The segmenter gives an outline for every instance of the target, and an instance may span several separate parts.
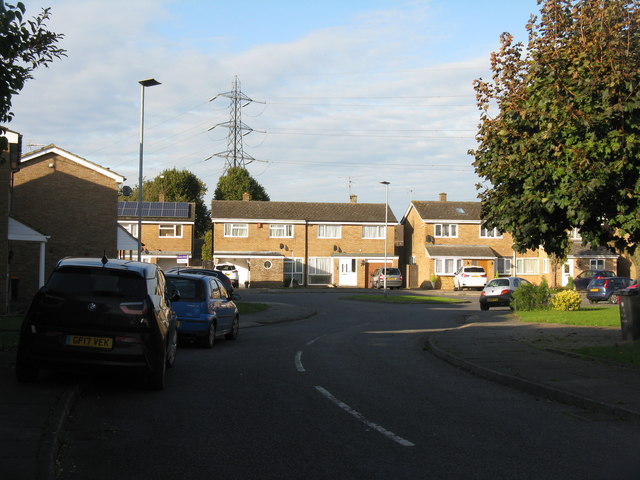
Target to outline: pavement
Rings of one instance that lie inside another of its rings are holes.
[[[583,346],[611,346],[623,343],[620,328],[596,327],[578,327],[550,324],[531,324],[514,321],[507,313],[495,315],[496,311],[475,313],[470,310],[458,327],[433,331],[428,334],[427,347],[437,357],[481,377],[542,397],[583,408],[585,417],[604,415],[628,421],[640,422],[640,368],[596,360],[572,351]],[[16,480],[53,480],[55,476],[55,463],[58,450],[64,441],[66,422],[80,393],[80,388],[74,381],[63,376],[46,377],[31,385],[17,384],[14,372],[15,352],[0,352],[0,478]],[[254,328],[270,324],[299,320],[313,316],[316,311],[287,304],[264,301],[272,306],[266,311],[245,316],[241,320],[241,328]]]

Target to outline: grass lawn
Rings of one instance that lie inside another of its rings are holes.
[[[441,304],[464,303],[470,303],[466,300],[463,300],[451,298],[436,296],[408,295],[387,295],[386,297],[382,294],[361,294],[342,297],[343,298],[353,300],[376,302],[398,303],[413,304]]]
[[[257,313],[266,310],[271,307],[268,304],[260,303],[243,302],[239,301],[236,304],[240,314],[248,314]]]
[[[12,350],[16,348],[18,342],[20,325],[22,320],[22,316],[0,316],[0,351]]]
[[[574,350],[578,353],[607,360],[634,365],[640,367],[640,342],[632,342],[634,343],[623,344],[612,346],[602,346],[586,347]]]
[[[588,307],[575,311],[556,311],[552,310],[534,311],[516,311],[515,314],[521,321],[535,323],[551,323],[571,325],[594,326],[620,326],[620,319],[619,308],[615,307]]]

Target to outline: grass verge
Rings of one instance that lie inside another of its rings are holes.
[[[269,309],[270,305],[262,303],[240,302],[236,302],[236,304],[240,314],[249,314],[256,313]]]
[[[382,294],[362,294],[360,295],[352,295],[341,298],[352,300],[376,302],[416,304],[442,304],[465,303],[470,303],[466,300],[463,300],[451,298],[436,296],[408,295],[387,295],[386,297]]]
[[[614,307],[589,307],[574,311],[556,311],[552,310],[532,311],[516,311],[515,314],[521,321],[533,323],[549,323],[584,326],[620,326],[620,320],[619,309]]]
[[[602,346],[586,347],[574,350],[576,352],[585,355],[621,363],[629,364],[640,367],[640,342],[634,342],[634,343],[615,345],[616,346]]]

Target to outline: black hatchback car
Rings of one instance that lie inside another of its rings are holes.
[[[216,277],[223,285],[229,294],[232,295],[234,292],[234,288],[231,281],[222,271],[216,270],[204,269],[188,267],[174,267],[167,270],[166,271],[167,274],[179,274],[183,273],[200,275],[211,276]]]
[[[36,295],[22,323],[16,361],[16,375],[19,382],[34,381],[40,369],[91,370],[120,367],[143,374],[147,378],[149,386],[154,389],[164,389],[165,367],[171,367],[175,361],[177,346],[176,315],[172,309],[163,272],[154,264],[122,260],[111,260],[104,258],[66,258],[59,262],[45,284]]]

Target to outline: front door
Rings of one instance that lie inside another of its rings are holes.
[[[357,263],[355,258],[351,259],[342,258],[344,259],[340,259],[339,282],[339,286],[357,286]]]
[[[566,286],[568,282],[569,277],[574,277],[574,274],[573,261],[569,261],[563,264],[562,271],[562,275],[561,284],[562,286]]]

